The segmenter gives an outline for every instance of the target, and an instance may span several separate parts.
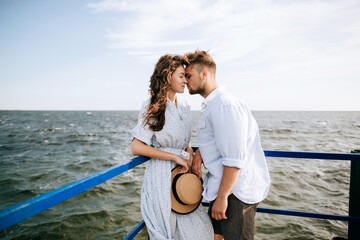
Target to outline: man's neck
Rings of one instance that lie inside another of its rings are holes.
[[[207,96],[211,94],[217,87],[218,89],[218,85],[216,83],[212,85],[207,87],[206,89],[205,87],[205,92],[202,94],[201,95],[204,99],[208,97]]]

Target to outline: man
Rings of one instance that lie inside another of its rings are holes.
[[[186,64],[186,71],[187,86],[190,94],[200,94],[204,99],[202,106],[202,113],[198,125],[198,142],[199,148],[196,152],[192,169],[200,178],[201,174],[201,163],[209,170],[204,181],[204,198],[210,201],[209,213],[214,227],[215,239],[235,240],[244,239],[254,239],[254,221],[257,205],[267,196],[270,185],[270,178],[263,150],[260,141],[258,126],[249,109],[235,97],[231,95],[218,85],[215,78],[216,70],[216,64],[207,52],[198,50],[193,53],[187,53],[184,57]]]

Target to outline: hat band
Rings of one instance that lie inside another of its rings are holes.
[[[178,174],[174,177],[172,185],[172,188],[173,194],[175,198],[180,204],[185,205],[189,205],[187,204],[183,202],[182,202],[177,193],[176,188],[176,183],[179,178],[179,177],[183,175],[183,172],[182,174]]]

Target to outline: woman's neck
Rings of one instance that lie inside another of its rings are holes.
[[[173,103],[177,108],[176,97],[176,93],[170,90],[169,92],[168,90],[167,96]]]

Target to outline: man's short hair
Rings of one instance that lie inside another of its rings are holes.
[[[183,58],[184,62],[185,62],[185,66],[188,66],[192,64],[197,64],[198,66],[198,70],[199,72],[203,70],[204,67],[208,67],[207,68],[215,73],[216,71],[216,66],[215,62],[207,51],[203,51],[197,50],[196,51],[192,53],[193,52],[186,53]]]

